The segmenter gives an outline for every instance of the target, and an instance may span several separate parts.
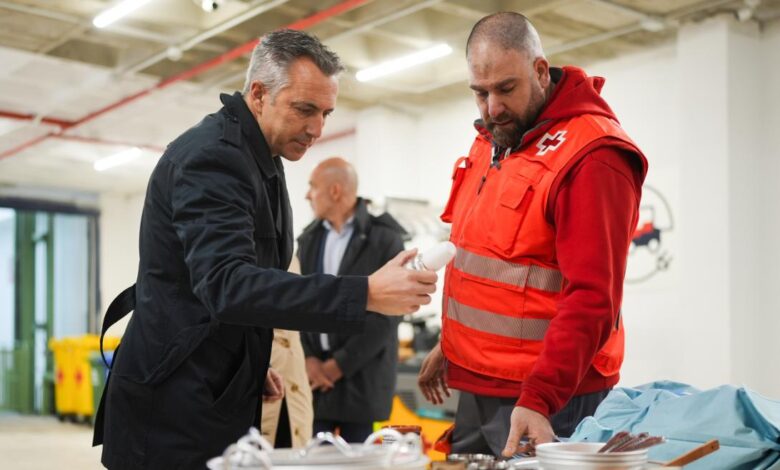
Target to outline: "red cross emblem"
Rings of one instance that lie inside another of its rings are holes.
[[[541,156],[545,155],[549,151],[554,151],[567,139],[564,137],[567,131],[563,130],[564,131],[559,131],[552,135],[550,133],[546,133],[540,140],[537,144],[538,151],[537,155]]]

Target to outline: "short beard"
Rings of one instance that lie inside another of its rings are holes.
[[[516,148],[520,143],[524,134],[534,126],[546,103],[545,91],[540,87],[532,87],[532,93],[525,113],[521,116],[515,115],[511,116],[511,126],[505,126],[500,128],[491,121],[487,121],[487,128],[490,132],[493,138],[494,142],[503,148]],[[499,116],[498,121],[505,121],[504,116]]]

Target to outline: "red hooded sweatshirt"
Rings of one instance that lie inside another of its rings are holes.
[[[552,321],[545,336],[543,350],[529,377],[522,383],[483,375],[448,363],[447,379],[450,387],[479,395],[506,397],[518,397],[517,405],[534,410],[548,417],[561,410],[573,396],[609,389],[619,381],[619,375],[604,377],[591,366],[596,353],[604,344],[620,312],[630,234],[636,228],[641,189],[647,170],[647,163],[641,156],[618,147],[605,146],[583,150],[581,158],[575,158],[560,175],[551,190],[547,212],[556,232],[556,248],[561,271],[567,281],[557,305],[558,313]],[[589,77],[578,67],[565,67],[561,69],[551,69],[555,90],[537,120],[537,126],[522,141],[529,142],[551,127],[556,121],[583,114],[599,114],[616,119],[610,107],[599,95],[605,79],[598,77]]]

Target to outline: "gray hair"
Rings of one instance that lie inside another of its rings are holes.
[[[538,33],[528,18],[520,13],[512,12],[499,12],[480,19],[474,26],[467,40],[466,53],[468,58],[471,43],[486,40],[505,49],[513,49],[525,53],[531,61],[544,56],[544,54]]]
[[[281,88],[287,84],[289,66],[297,59],[304,57],[311,59],[326,76],[334,76],[345,69],[338,56],[314,36],[298,30],[282,29],[264,35],[253,51],[251,58],[244,85],[243,94],[249,93],[252,81],[258,81],[268,88],[270,94],[273,99]]]

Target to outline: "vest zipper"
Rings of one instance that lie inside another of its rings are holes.
[[[507,158],[511,152],[512,148],[507,148],[502,158],[497,152],[493,157],[492,161],[485,173],[482,177],[477,192],[478,196],[480,194],[491,168],[496,167],[497,171],[501,169],[501,161]]]

